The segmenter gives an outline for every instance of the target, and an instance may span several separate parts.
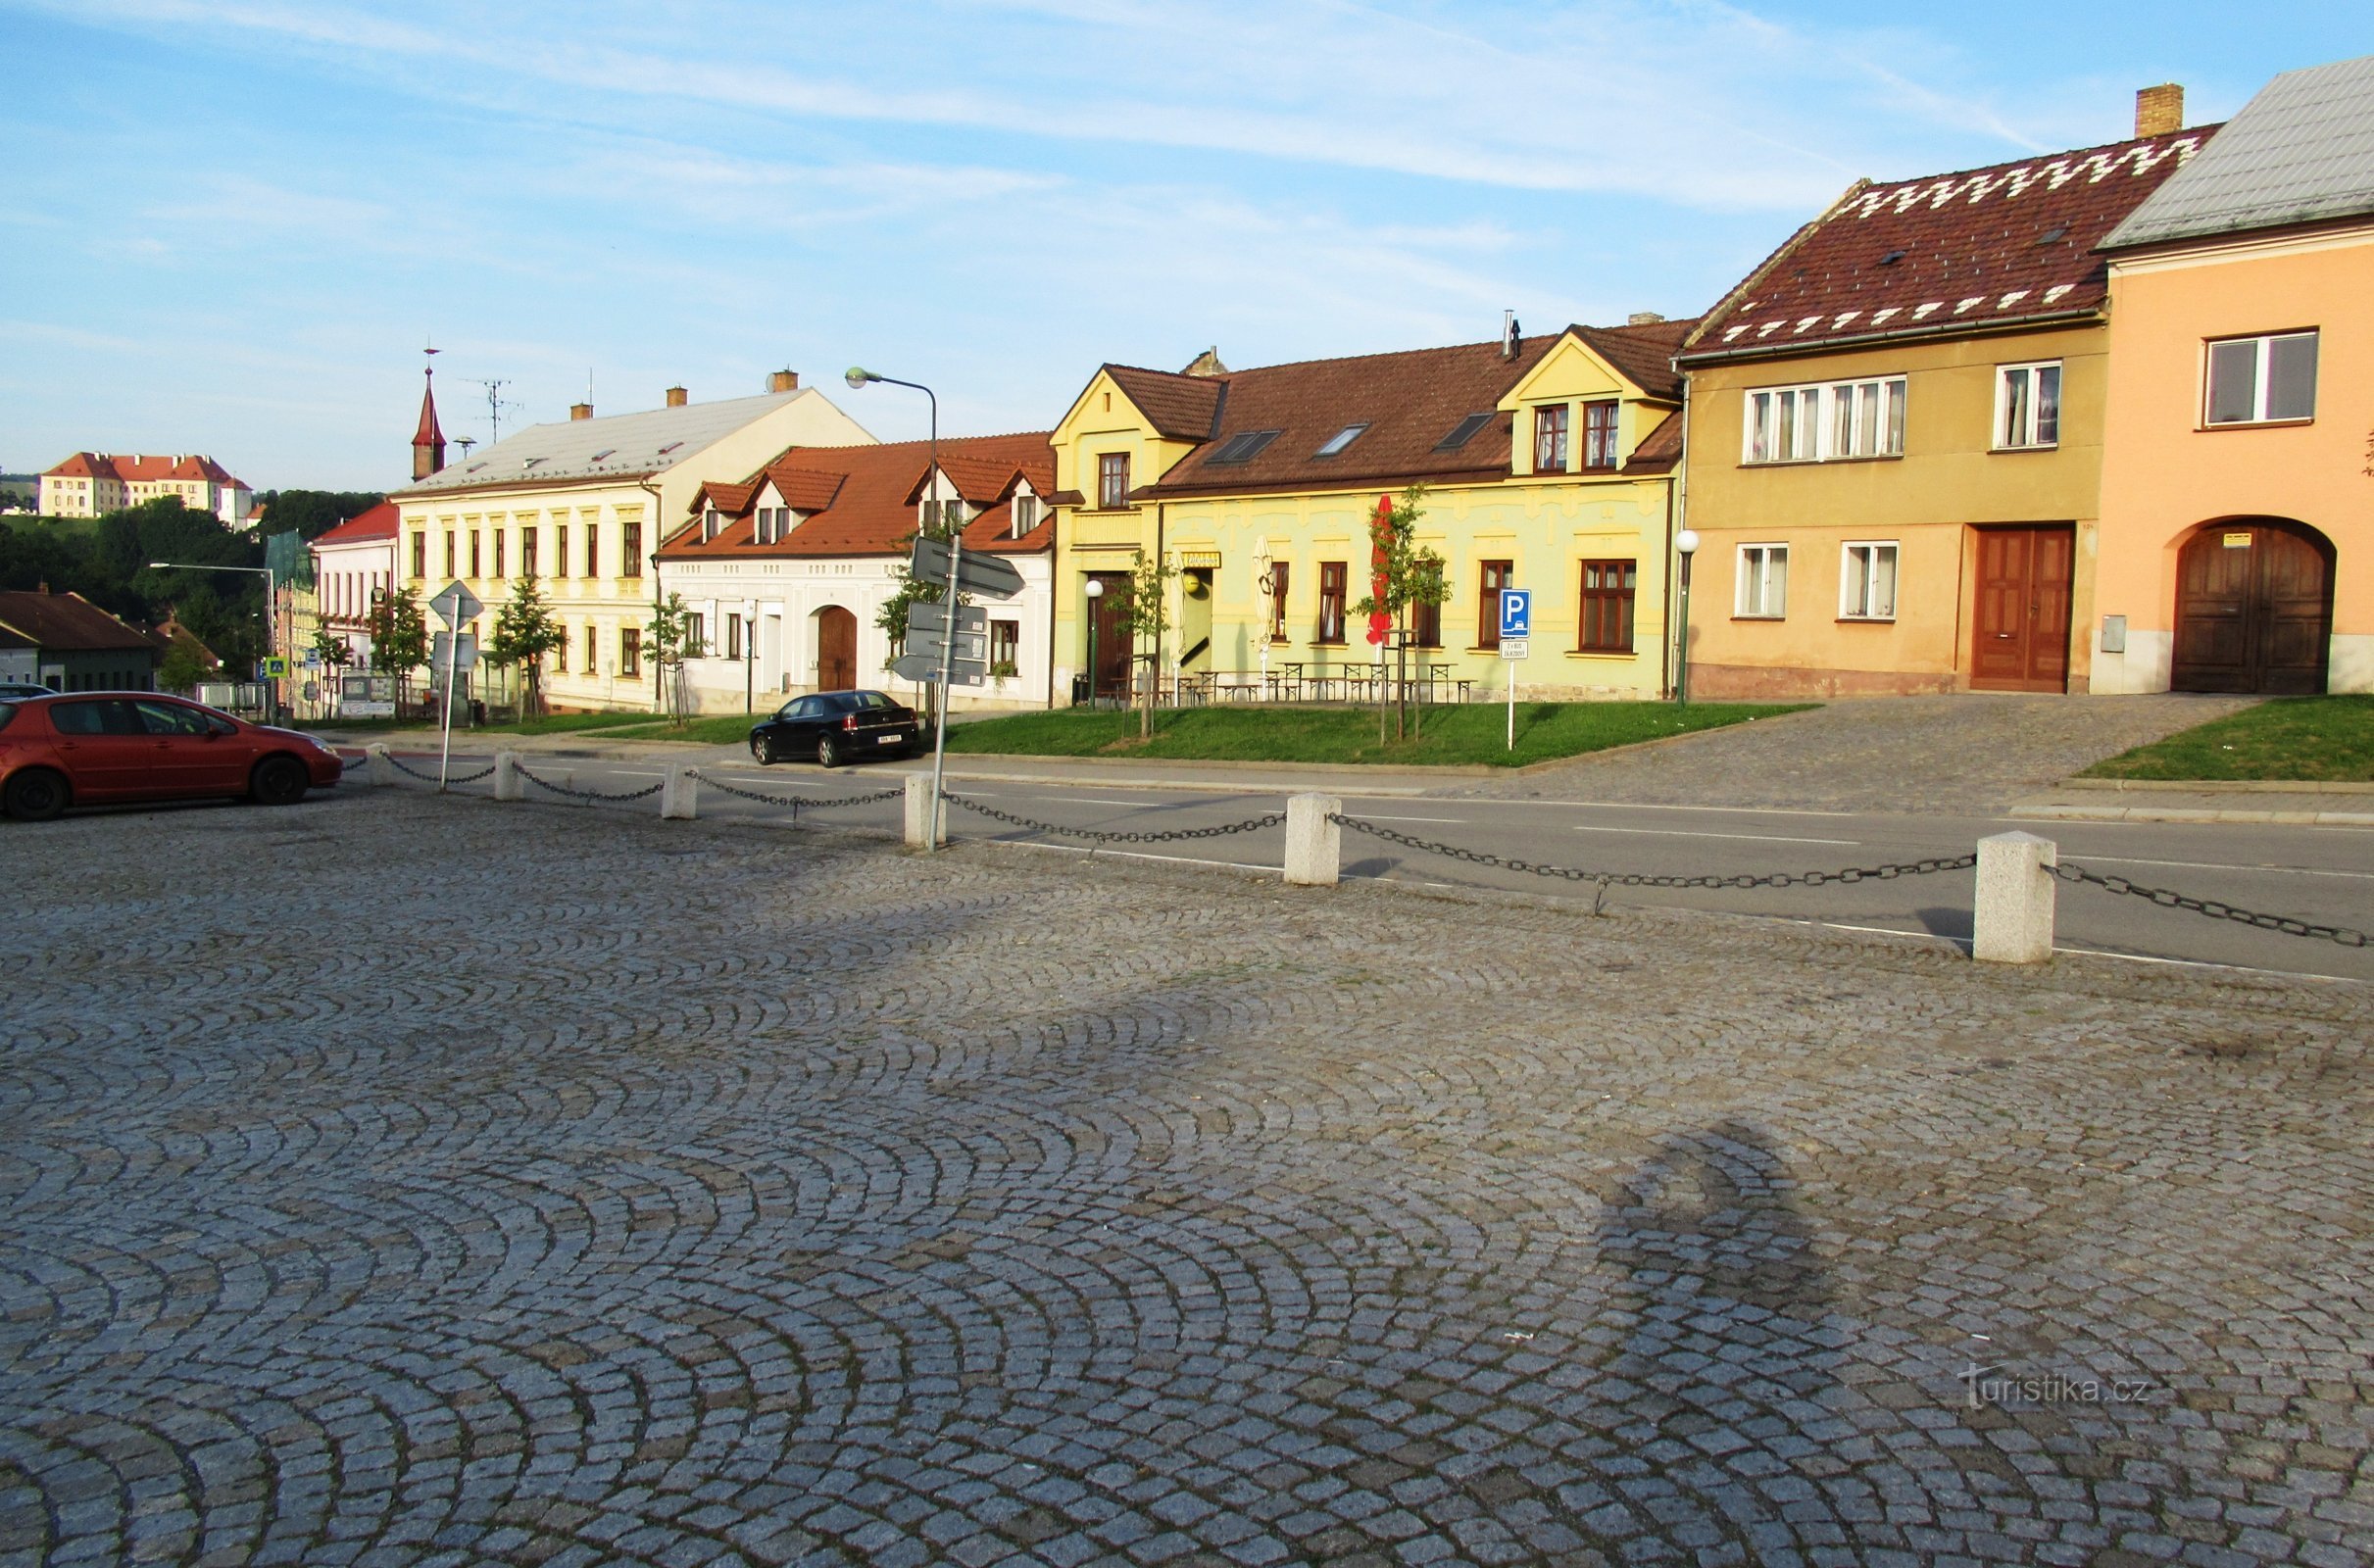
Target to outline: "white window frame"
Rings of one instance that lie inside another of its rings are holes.
[[[1027,535],[1041,521],[1041,511],[1038,497],[1032,492],[1025,490],[1017,490],[1010,504],[1013,514],[1012,537],[1018,539]],[[1023,506],[1025,502],[1029,503],[1029,515],[1025,518]]]
[[[1785,620],[1787,609],[1787,582],[1790,546],[1783,542],[1742,543],[1737,547],[1734,618]],[[1776,559],[1781,568],[1778,595],[1772,592],[1772,565]],[[1755,580],[1759,591],[1753,609],[1750,604],[1752,562]]]
[[[1901,458],[1904,451],[1907,375],[1894,373],[1816,383],[1751,388],[1743,396],[1742,466],[1758,466]],[[1784,451],[1781,438],[1784,421],[1789,429]]]
[[[1901,595],[1901,550],[1898,540],[1850,541],[1842,543],[1839,601],[1839,619],[1855,621],[1892,622],[1897,618],[1897,608]],[[1879,562],[1884,551],[1886,563],[1886,602],[1884,610],[1874,604]],[[1855,591],[1857,585],[1856,559],[1859,553],[1865,557],[1860,576],[1861,596],[1858,604]]]
[[[2204,428],[2227,428],[2252,424],[2307,422],[2316,417],[2316,375],[2311,371],[2308,410],[2303,414],[2275,415],[2269,411],[2273,347],[2278,342],[2308,340],[2316,360],[2315,370],[2321,370],[2320,328],[2310,328],[2207,340],[2204,344],[2202,367],[2201,421]],[[2215,419],[2215,368],[2219,349],[2250,344],[2255,350],[2252,360],[2254,382],[2250,416],[2243,418]]]
[[[2060,360],[1998,365],[1992,451],[2018,451],[2056,448],[2066,375]],[[2030,389],[2018,430],[2010,428],[2013,414],[2012,377],[2023,372],[2028,376]],[[2043,398],[2038,392],[2048,371],[2053,379],[2053,415],[2051,435],[2044,434]]]

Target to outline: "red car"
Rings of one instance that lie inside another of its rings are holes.
[[[71,806],[189,798],[242,797],[272,805],[294,804],[312,788],[337,784],[344,762],[320,742],[295,731],[251,723],[182,699],[152,693],[76,693],[0,702],[0,806],[11,818],[47,820]]]

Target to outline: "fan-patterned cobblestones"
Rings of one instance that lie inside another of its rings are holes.
[[[919,860],[877,842],[353,791],[295,810],[192,809],[0,831],[13,921],[0,1069],[0,1563],[2356,1563],[2374,1542],[2374,1249],[2367,988],[2065,959],[2044,971],[1983,971],[1948,953],[1682,914],[1614,916],[1357,888],[1300,894],[1230,876],[981,847]]]

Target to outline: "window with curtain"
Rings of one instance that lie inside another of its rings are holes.
[[[1584,438],[1583,466],[1586,470],[1610,471],[1617,466],[1617,419],[1619,404],[1613,400],[1590,402],[1584,405]]]
[[[1629,653],[1633,651],[1637,560],[1599,560],[1581,562],[1580,605],[1577,651],[1607,653]]]
[[[1480,564],[1477,648],[1497,650],[1500,645],[1500,597],[1503,590],[1513,587],[1513,564],[1509,560],[1484,561]]]
[[[1534,412],[1535,448],[1534,470],[1538,473],[1561,473],[1567,471],[1568,439],[1570,411],[1566,405],[1537,408]]]
[[[1319,564],[1318,615],[1313,641],[1323,644],[1341,644],[1345,637],[1348,572],[1347,563],[1326,562]]]

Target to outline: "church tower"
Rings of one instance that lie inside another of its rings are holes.
[[[413,441],[413,478],[417,481],[427,478],[445,466],[445,441],[438,423],[433,397],[433,366],[424,368],[424,393],[419,422]],[[439,351],[430,348],[426,353],[433,354]]]

